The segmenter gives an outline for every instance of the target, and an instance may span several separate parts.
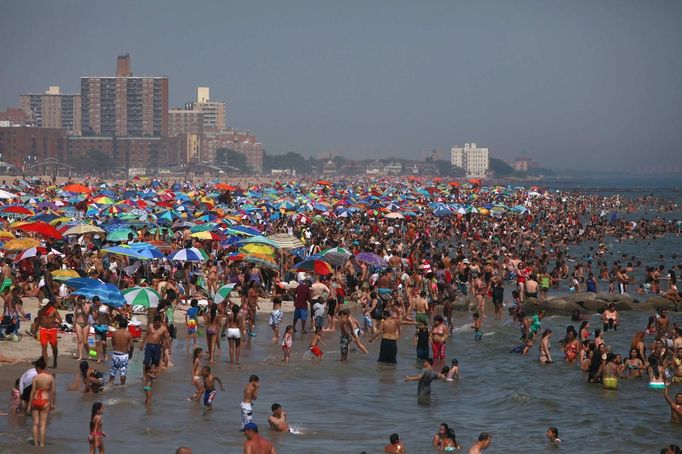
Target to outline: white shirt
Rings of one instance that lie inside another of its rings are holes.
[[[22,394],[26,387],[31,386],[33,378],[38,375],[38,373],[34,366],[28,370],[21,376],[19,386],[19,390]]]

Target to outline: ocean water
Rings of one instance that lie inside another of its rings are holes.
[[[282,364],[279,346],[270,343],[269,327],[261,322],[257,336],[244,344],[241,370],[227,364],[225,349],[213,371],[224,381],[226,392],[218,392],[213,412],[207,414],[198,403],[185,400],[193,391],[189,377],[190,358],[184,354],[184,341],[175,343],[174,367],[155,382],[153,409],[146,410],[140,377],[142,356],[136,353],[129,370],[129,386],[112,388],[95,396],[67,390],[75,376],[57,376],[58,404],[48,423],[48,449],[50,453],[82,452],[86,451],[90,405],[97,399],[105,403],[104,424],[107,452],[126,452],[133,447],[151,453],[169,453],[182,444],[193,447],[195,453],[240,452],[243,435],[238,431],[243,387],[251,373],[260,375],[261,393],[254,407],[255,420],[265,436],[272,439],[280,453],[340,453],[381,452],[391,432],[399,433],[410,452],[432,452],[431,438],[443,421],[455,428],[459,443],[468,448],[481,431],[489,431],[495,438],[489,452],[532,452],[553,451],[543,436],[548,425],[558,426],[563,441],[561,451],[587,453],[656,452],[665,444],[682,441],[682,426],[669,424],[669,409],[660,391],[648,390],[646,380],[621,380],[618,391],[609,391],[588,383],[578,367],[565,364],[557,344],[570,320],[556,316],[545,319],[542,326],[554,329],[552,350],[556,364],[542,366],[537,360],[537,346],[526,356],[508,353],[518,340],[519,328],[510,321],[485,320],[483,341],[474,342],[468,313],[456,313],[454,338],[448,343],[448,362],[453,356],[459,359],[462,378],[456,382],[433,382],[430,404],[417,401],[417,384],[403,382],[404,376],[418,371],[411,339],[413,328],[407,326],[398,347],[399,357],[396,367],[377,364],[378,344],[370,344],[369,356],[353,350],[347,363],[339,362],[338,335],[330,334],[324,338],[324,360],[315,362],[306,353],[308,336],[297,336],[291,364]],[[5,418],[0,419],[0,453],[30,453],[30,425],[10,426]],[[633,332],[646,326],[646,314],[625,313],[620,331],[606,334],[606,343],[616,352],[627,353]],[[271,434],[266,425],[271,403],[282,403],[288,414],[290,424],[303,434]]]

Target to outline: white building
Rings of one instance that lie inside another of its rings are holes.
[[[480,178],[486,177],[489,169],[489,152],[488,148],[478,148],[476,143],[467,143],[462,147],[456,146],[451,149],[451,165],[459,167],[465,170],[467,177]]]

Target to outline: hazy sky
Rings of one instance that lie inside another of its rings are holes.
[[[511,160],[524,150],[549,167],[594,168],[626,168],[650,162],[680,162],[682,147],[682,1],[515,0],[485,1],[257,1],[41,1],[3,1],[0,17],[0,109],[18,105],[20,93],[45,91],[49,85],[60,85],[65,92],[78,92],[80,75],[113,75],[116,54],[130,52],[134,74],[169,76],[172,107],[194,98],[196,85],[211,86],[211,98],[228,102],[228,125],[254,131],[270,154],[296,151],[308,156],[334,148],[347,157],[421,157],[421,151],[474,141],[489,147],[493,156]]]

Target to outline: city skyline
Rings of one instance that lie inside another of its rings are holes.
[[[169,78],[169,107],[180,106],[192,98],[197,86],[211,86],[211,98],[226,102],[234,127],[254,129],[271,155],[294,151],[309,157],[333,148],[345,157],[408,158],[434,148],[445,149],[468,142],[484,143],[493,156],[510,161],[524,152],[551,168],[638,169],[655,163],[664,166],[678,156],[682,137],[682,95],[679,90],[682,59],[677,51],[682,32],[676,24],[682,5],[676,2],[639,3],[633,2],[576,2],[553,4],[525,1],[510,4],[499,2],[432,2],[426,6],[403,2],[350,3],[325,5],[305,2],[261,5],[165,2],[162,9],[159,2],[100,4],[66,1],[58,4],[32,1],[7,4],[2,20],[3,61],[0,109],[18,106],[20,93],[40,93],[46,86],[59,85],[65,93],[76,93],[81,76],[111,74],[111,55],[131,53],[134,76],[161,75]],[[31,23],[35,29],[29,36],[21,35],[22,26]],[[48,26],[53,20],[68,25],[57,30]]]

